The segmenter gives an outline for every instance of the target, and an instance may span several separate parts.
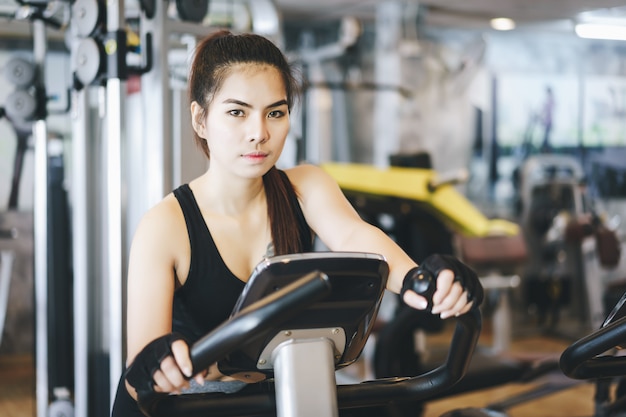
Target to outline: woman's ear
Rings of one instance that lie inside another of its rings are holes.
[[[205,138],[205,131],[204,133],[205,125],[205,112],[203,108],[195,101],[193,101],[190,106],[191,118],[192,126],[197,135],[202,138]]]

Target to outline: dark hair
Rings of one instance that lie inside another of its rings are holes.
[[[254,63],[274,66],[280,73],[284,83],[288,107],[290,111],[299,92],[298,84],[284,55],[276,45],[266,38],[255,34],[234,34],[226,30],[221,30],[210,35],[199,43],[196,48],[190,71],[188,92],[190,102],[196,101],[203,110],[203,116],[205,116],[211,102],[234,65],[245,63]],[[264,186],[267,198],[268,211],[275,255],[300,252],[311,249],[304,240],[295,215],[300,210],[288,196],[296,191],[288,180],[284,181],[276,167],[272,167],[263,177]],[[210,151],[206,141],[194,132],[195,141],[209,159]]]

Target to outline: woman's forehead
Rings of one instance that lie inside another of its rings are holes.
[[[220,87],[216,93],[217,96],[226,94],[227,95],[234,91],[252,95],[259,92],[255,90],[263,90],[265,94],[271,93],[272,96],[279,96],[283,98],[286,96],[286,88],[283,77],[278,69],[273,66],[265,64],[238,64],[232,67],[224,76]],[[254,84],[254,91],[248,88],[250,84]]]

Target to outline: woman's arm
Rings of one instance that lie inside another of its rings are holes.
[[[131,246],[127,285],[127,365],[133,363],[136,357],[151,342],[172,332],[172,307],[176,278],[175,273],[177,260],[180,256],[180,251],[189,247],[184,220],[174,197],[170,196],[145,214],[139,224]],[[191,375],[191,365],[187,344],[181,339],[170,344],[173,356],[169,356],[159,364],[152,365],[159,367],[154,374],[144,376],[155,380],[155,391],[174,392],[189,385],[186,378]],[[129,388],[129,393],[135,397],[135,391]]]
[[[309,225],[329,249],[335,251],[354,251],[376,253],[383,255],[390,266],[390,272],[387,289],[400,294],[406,274],[417,265],[392,239],[381,230],[363,221],[344,195],[335,180],[321,168],[309,165],[302,165],[287,171],[290,178],[299,193],[304,214]],[[450,269],[444,269],[437,278],[437,289],[433,297],[433,314],[439,314],[443,318],[467,312],[471,307],[471,302],[468,302],[467,294]],[[403,298],[405,302],[415,308],[422,309],[426,308],[426,300],[412,291],[407,291]]]

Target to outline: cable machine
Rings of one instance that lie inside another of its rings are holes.
[[[198,39],[206,36],[216,28],[202,24],[209,11],[209,0],[191,2],[144,0],[138,2],[83,0],[74,0],[71,8],[70,31],[71,59],[75,82],[72,97],[72,226],[74,285],[75,375],[74,407],[77,416],[108,416],[124,364],[125,282],[126,256],[136,225],[143,213],[177,185],[206,171],[206,161],[194,146],[185,95],[188,59]],[[262,2],[265,15],[272,1],[249,1],[248,10],[253,21]]]

